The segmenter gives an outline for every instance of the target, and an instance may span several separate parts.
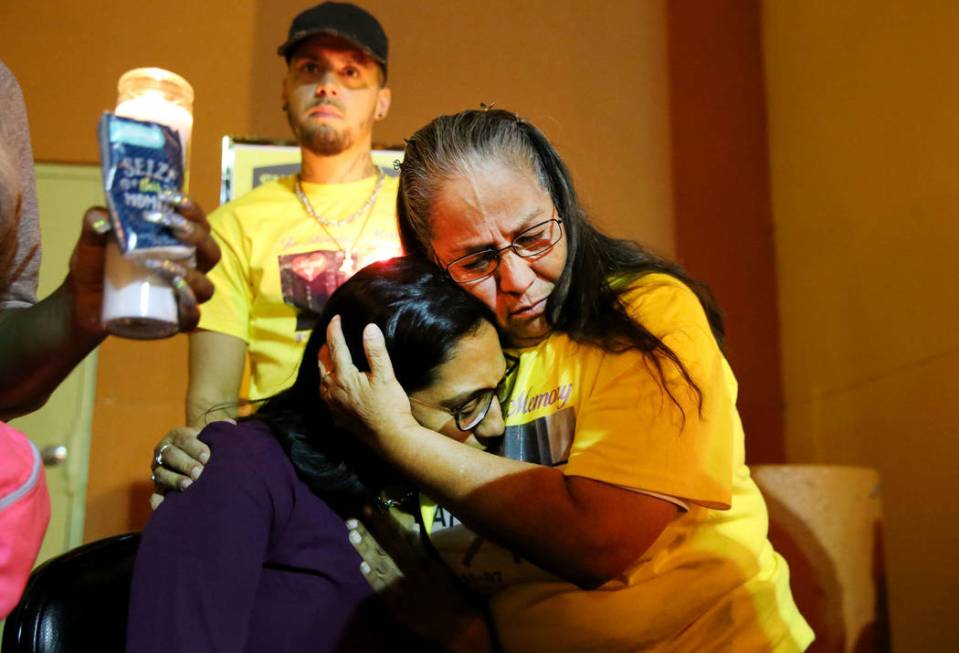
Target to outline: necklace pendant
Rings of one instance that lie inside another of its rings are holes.
[[[348,277],[353,275],[356,271],[351,250],[352,249],[348,248],[343,251],[343,260],[339,270],[340,273]]]

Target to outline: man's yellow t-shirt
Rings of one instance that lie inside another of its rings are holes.
[[[674,351],[702,392],[702,404],[673,364],[661,358],[667,386],[680,406],[669,399],[647,359],[635,352],[616,354],[573,342],[564,334],[553,334],[536,346],[518,351],[520,365],[510,399],[503,408],[507,426],[501,452],[508,457],[559,467],[568,475],[586,477],[669,500],[680,506],[680,512],[648,551],[619,577],[594,590],[585,591],[474,535],[444,508],[424,504],[424,517],[433,543],[449,565],[470,585],[489,594],[494,621],[504,649],[513,652],[752,651],[800,651],[810,644],[814,636],[795,606],[789,589],[787,564],[768,544],[766,506],[744,462],[744,435],[736,407],[737,383],[711,332],[702,307],[690,289],[669,275],[651,274],[634,281],[624,297],[629,313]]]
[[[306,211],[294,192],[294,175],[261,186],[214,211],[209,217],[213,235],[221,248],[222,258],[208,275],[215,287],[214,297],[202,306],[199,328],[238,337],[247,344],[251,367],[250,400],[272,395],[292,384],[310,331],[329,294],[354,272],[371,262],[400,255],[395,212],[398,179],[392,170],[384,170],[385,179],[372,207],[344,225],[324,227]],[[377,177],[341,184],[302,184],[316,214],[330,221],[342,220],[360,210],[374,192]]]

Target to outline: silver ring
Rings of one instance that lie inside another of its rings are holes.
[[[159,273],[169,278],[184,277],[188,274],[187,268],[171,260],[165,259],[160,260],[152,259],[142,260],[142,265],[153,272]]]
[[[186,195],[174,189],[168,189],[170,188],[161,190],[159,194],[160,200],[175,207],[182,207],[188,205],[188,199]]]
[[[172,445],[172,442],[167,442],[160,447],[155,456],[154,461],[157,467],[164,467],[164,462],[162,456],[166,448]]]

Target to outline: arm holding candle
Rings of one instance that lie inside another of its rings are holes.
[[[105,247],[110,234],[102,228],[107,222],[106,210],[94,208],[86,212],[80,237],[71,258],[69,271],[62,285],[48,297],[33,307],[0,312],[0,416],[8,418],[34,411],[45,403],[50,394],[76,365],[105,338],[106,333],[100,322]],[[184,270],[182,289],[178,294],[180,330],[193,330],[199,318],[198,304],[212,297],[213,287],[203,273],[211,268],[219,258],[219,248],[210,236],[203,211],[188,200],[183,200],[177,210],[188,225],[178,230],[178,238],[197,247],[197,270]]]
[[[0,165],[0,238],[0,419],[29,413],[43,405],[51,393],[78,363],[107,336],[101,322],[105,250],[109,237],[109,216],[103,208],[87,210],[78,242],[71,257],[68,274],[59,288],[39,303],[35,303],[36,269],[39,259],[38,232],[34,182],[27,116],[20,88],[11,72],[0,63]],[[192,330],[199,320],[198,304],[212,297],[213,287],[204,274],[219,261],[220,249],[211,237],[204,212],[187,198],[178,197],[170,202],[177,213],[173,233],[182,243],[196,247],[197,270],[168,266],[156,272],[167,277],[177,276],[179,330]]]

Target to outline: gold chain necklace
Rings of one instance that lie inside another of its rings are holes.
[[[330,227],[337,227],[342,226],[351,222],[369,209],[375,201],[381,189],[385,179],[385,174],[382,168],[376,166],[378,176],[373,191],[367,200],[360,208],[350,215],[340,220],[333,220],[319,215],[315,210],[309,199],[303,190],[301,176],[297,175],[295,186],[295,192],[299,200],[308,214],[316,220],[321,226]]]
[[[359,241],[372,214],[371,208],[379,193],[385,178],[385,174],[381,168],[377,167],[378,177],[373,192],[361,208],[346,218],[338,221],[323,220],[317,213],[302,188],[301,180],[298,174],[295,185],[295,191],[298,198],[307,213],[314,218],[326,234],[333,242],[343,255],[343,261],[338,271],[351,277],[356,270],[352,257],[352,253]],[[350,223],[364,212],[366,212],[366,216],[352,243],[344,248],[328,227],[336,227]]]

